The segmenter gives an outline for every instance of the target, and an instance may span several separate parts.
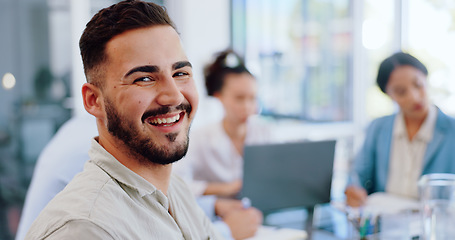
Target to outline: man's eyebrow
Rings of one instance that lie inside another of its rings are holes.
[[[146,65],[144,66],[140,66],[132,69],[126,73],[125,77],[127,77],[132,74],[136,72],[145,72],[154,73],[159,72],[159,67],[154,65]]]
[[[188,67],[187,66],[192,68],[192,64],[188,61],[181,61],[177,62],[172,65],[172,69],[174,70],[179,69],[184,67]]]

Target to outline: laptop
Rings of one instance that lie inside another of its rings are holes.
[[[301,207],[309,208],[318,204],[330,202],[330,197],[332,178],[335,147],[336,140],[325,140],[323,141],[311,141],[287,143],[246,146],[244,150],[244,164],[243,185],[240,196],[249,198],[252,205],[262,211],[265,215],[283,209]]]

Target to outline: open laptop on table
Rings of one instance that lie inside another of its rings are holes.
[[[312,141],[274,144],[246,146],[244,150],[244,163],[243,186],[241,193],[241,197],[248,197],[251,201],[252,205],[262,211],[265,215],[283,209],[301,207],[309,208],[321,203],[326,203],[330,202],[330,197],[332,178],[335,147],[336,140],[326,140],[324,141]]]

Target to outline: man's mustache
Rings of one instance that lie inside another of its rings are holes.
[[[181,110],[185,111],[188,115],[192,112],[192,106],[188,103],[183,103],[178,106],[174,108],[174,107],[165,106],[155,109],[146,111],[143,115],[141,119],[142,122],[144,122],[147,118],[165,114],[169,113],[173,110]]]

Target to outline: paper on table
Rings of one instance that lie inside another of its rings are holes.
[[[264,226],[261,226],[254,237],[246,239],[247,240],[274,240],[278,239],[283,240],[299,240],[306,239],[307,235],[306,231],[302,230],[286,228],[280,228]]]
[[[388,194],[384,192],[378,192],[372,194],[368,196],[366,204],[363,208],[363,211],[369,212],[373,214],[395,214],[400,212],[404,210],[419,209],[419,201],[414,199],[406,198],[394,195]]]

